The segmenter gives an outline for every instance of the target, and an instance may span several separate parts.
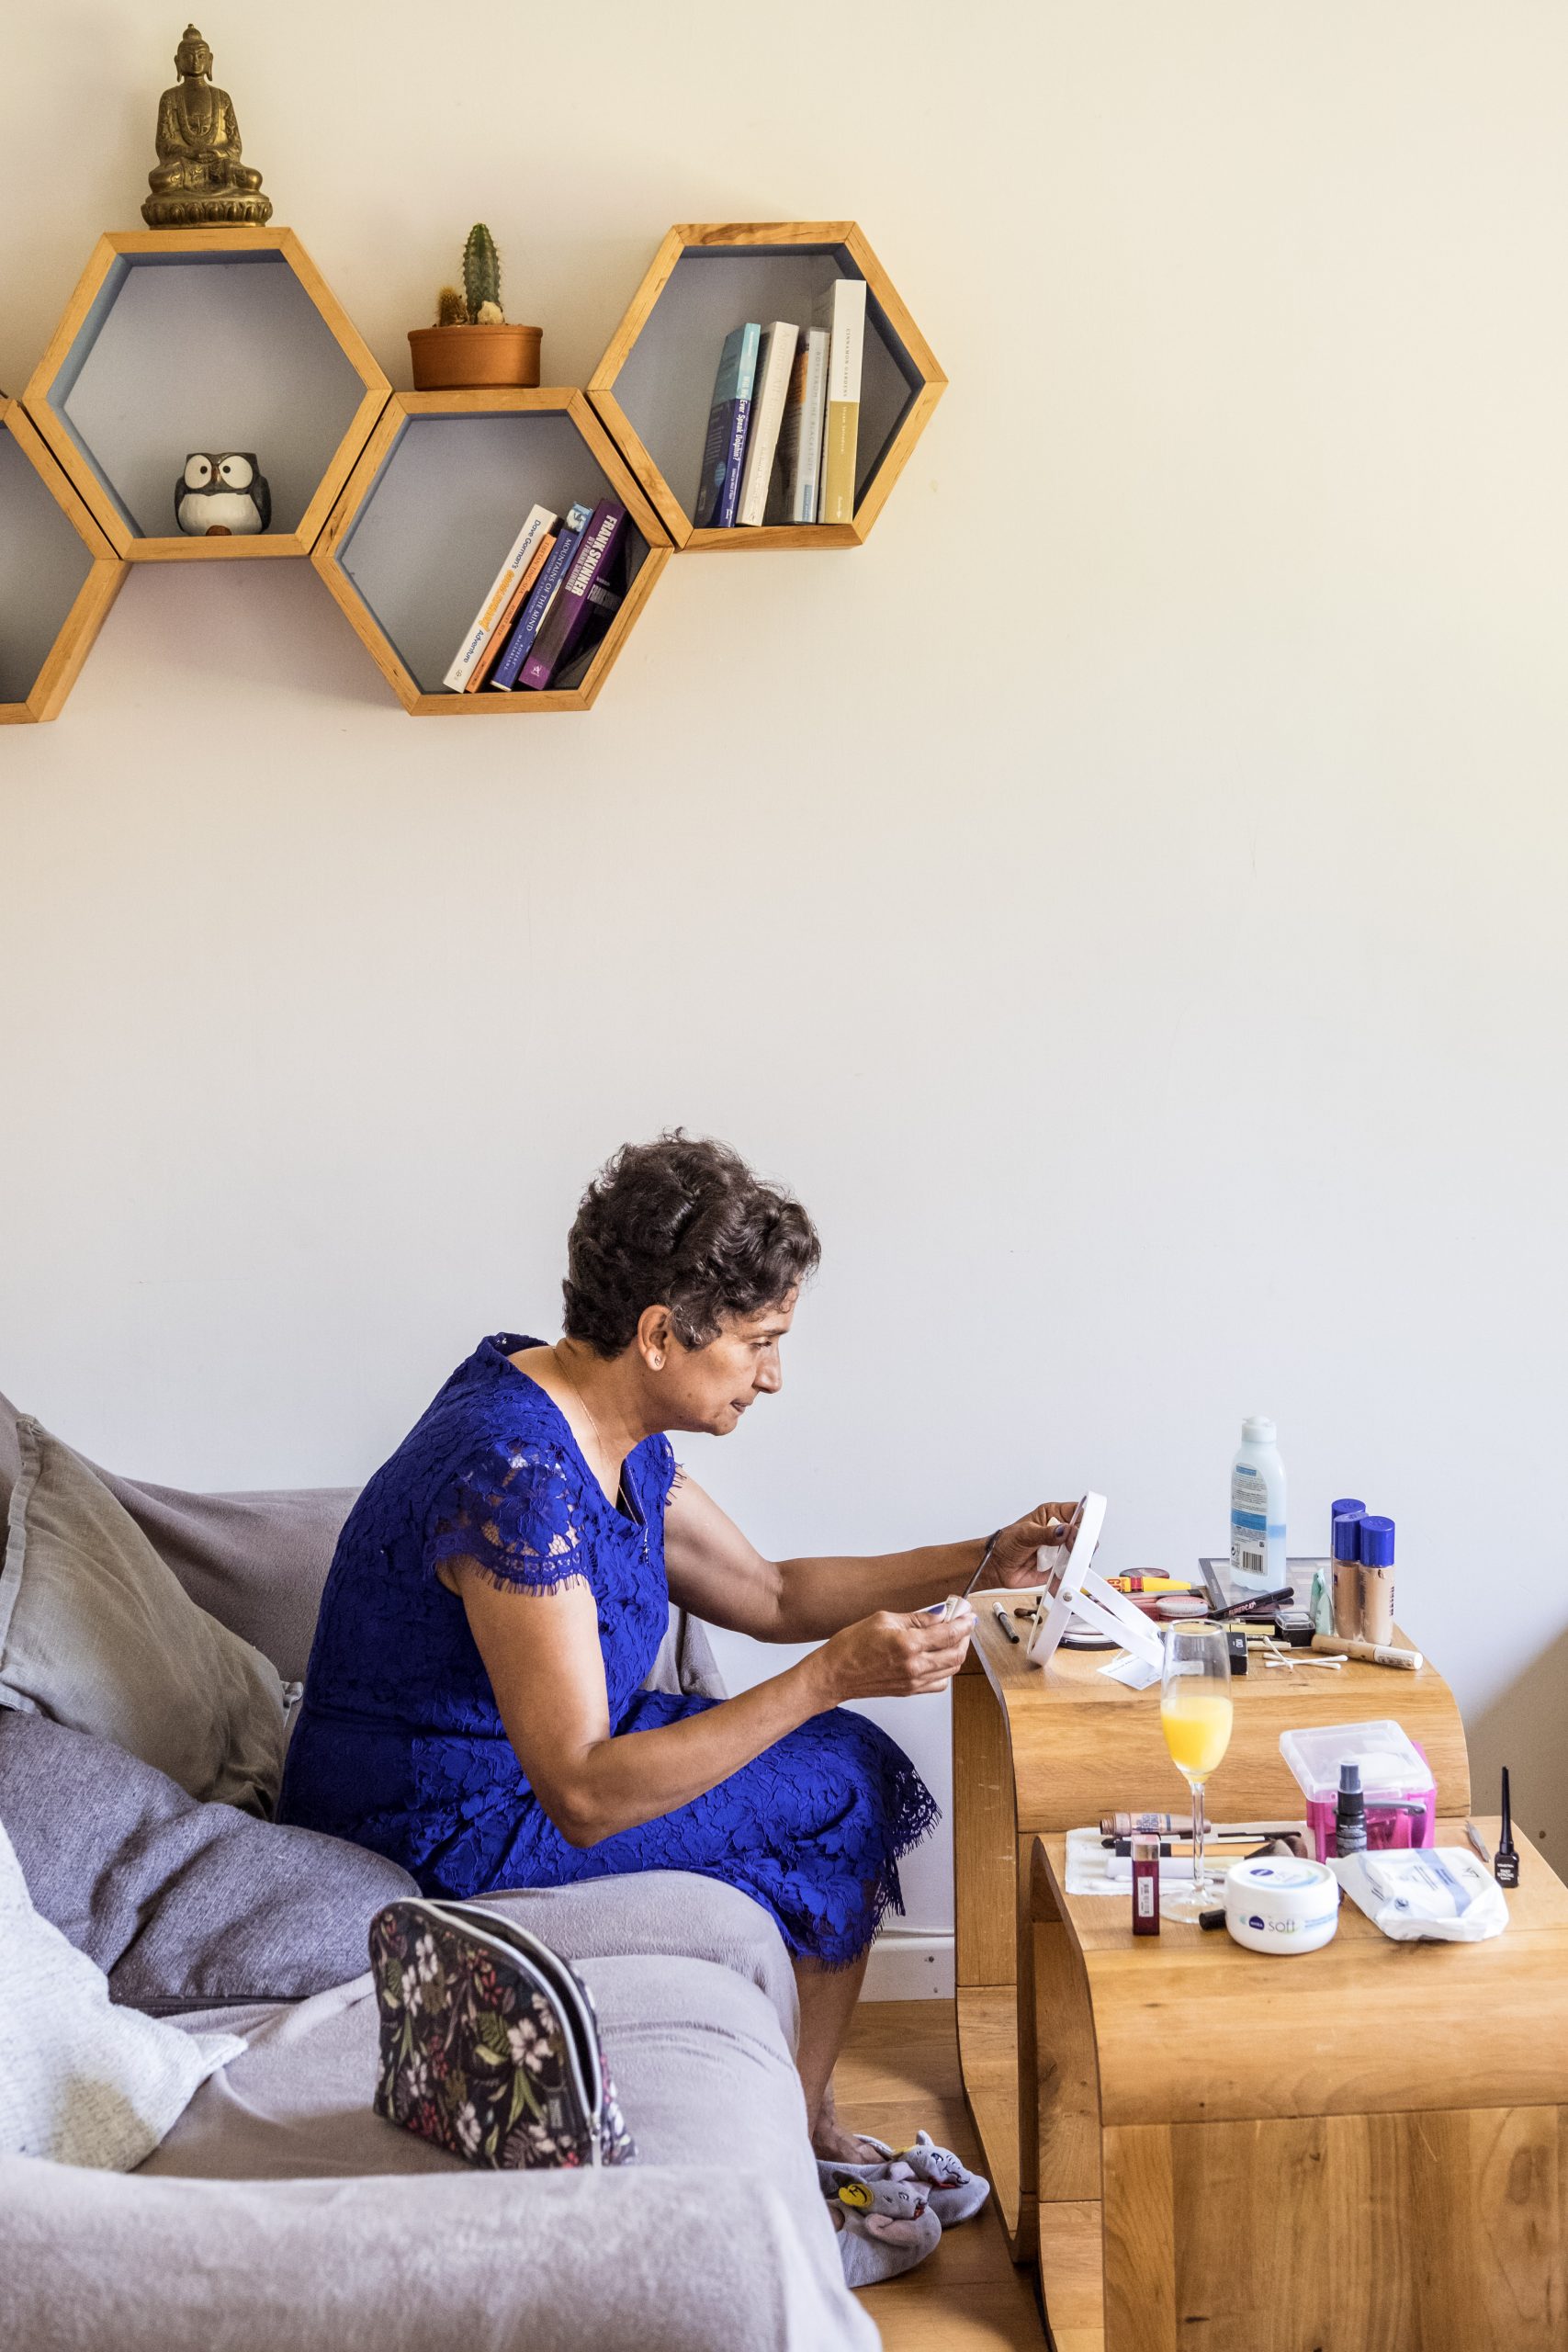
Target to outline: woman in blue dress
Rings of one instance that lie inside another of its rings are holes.
[[[727,1433],[781,1383],[780,1345],[820,1245],[801,1204],[759,1181],[728,1148],[676,1133],[620,1152],[586,1192],[569,1241],[563,1337],[552,1344],[506,1331],[481,1340],[355,1503],[329,1574],[279,1804],[279,1817],[362,1842],[400,1861],[427,1891],[462,1898],[502,1886],[552,1886],[645,1869],[694,1871],[743,1890],[773,1915],[791,1953],[800,1990],[799,2069],[818,2156],[863,2164],[874,2150],[837,2123],[829,2080],[883,1912],[901,1904],[897,1862],[936,1822],[936,1804],[900,1747],[842,1701],[943,1690],[964,1657],[973,1611],[946,1622],[925,1612],[967,1585],[987,1547],[975,1539],[872,1558],[767,1561],[676,1462],[666,1431]],[[821,1645],[773,1679],[722,1702],[642,1690],[673,1600],[705,1621],[773,1642]],[[1047,1504],[990,1538],[986,1582],[1029,1582],[1041,1543],[1059,1540],[1070,1506]]]

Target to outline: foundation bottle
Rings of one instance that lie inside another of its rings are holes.
[[[1332,1593],[1335,1634],[1341,1638],[1358,1638],[1362,1633],[1362,1616],[1359,1532],[1365,1515],[1359,1510],[1354,1515],[1345,1510],[1334,1519],[1332,1526]]]
[[[1382,1646],[1393,1643],[1394,1617],[1394,1559],[1395,1528],[1393,1521],[1382,1516],[1363,1516],[1358,1524],[1360,1628],[1362,1638]]]

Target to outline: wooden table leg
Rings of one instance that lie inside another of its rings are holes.
[[[964,2087],[1014,2259],[1033,2259],[1032,2204],[1030,2243],[1024,2245],[1021,2222],[1025,2174],[1033,2172],[1032,2083],[1020,2067],[1020,1984],[1021,1923],[1026,1923],[1026,1894],[1021,1889],[1010,1749],[1006,1719],[983,1672],[962,1671],[953,1684],[956,2015]],[[1020,2094],[1029,2092],[1030,2134],[1026,2161]]]
[[[1036,2240],[1042,2292],[1057,2352],[1100,2352],[1103,2343],[1103,2268],[1099,2086],[1089,1986],[1078,1948],[1059,1911],[1039,1841],[1032,1842],[1029,1879],[1035,2059]]]

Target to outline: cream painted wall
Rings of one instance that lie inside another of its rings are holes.
[[[581,382],[671,220],[859,217],[954,381],[869,547],[857,556],[676,561],[592,718],[468,730],[407,721],[305,566],[139,571],[60,722],[0,742],[6,1026],[0,1385],[100,1459],[187,1484],[352,1480],[374,1465],[483,1328],[554,1329],[562,1237],[581,1179],[615,1143],[676,1119],[725,1136],[803,1193],[828,1241],[777,1404],[693,1465],[765,1547],[880,1546],[984,1529],[1045,1493],[1106,1488],[1111,1563],[1186,1563],[1222,1534],[1226,1466],[1244,1410],[1279,1417],[1300,1544],[1318,1544],[1330,1495],[1364,1492],[1400,1521],[1404,1613],[1457,1683],[1486,1781],[1510,1758],[1525,1827],[1568,1849],[1568,1560],[1562,1522],[1567,682],[1568,17],[1542,1],[1315,6],[802,6],[782,20],[716,6],[464,10],[275,4],[203,21],[275,200],[392,374],[468,221],[488,217],[506,251],[513,311],[544,322],[547,375]],[[0,382],[26,377],[100,227],[133,222],[176,17],[108,1],[8,26],[0,100]],[[943,1784],[944,1705],[885,1711]],[[913,1921],[949,1917],[945,1854],[933,1845],[909,1872]]]

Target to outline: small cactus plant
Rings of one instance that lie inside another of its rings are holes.
[[[504,316],[501,304],[501,278],[500,259],[491,233],[484,223],[477,223],[470,231],[465,247],[463,264],[464,291],[469,321],[480,323],[503,323]]]
[[[436,323],[444,327],[468,323],[468,308],[462,292],[455,287],[448,286],[442,288],[438,296]]]

